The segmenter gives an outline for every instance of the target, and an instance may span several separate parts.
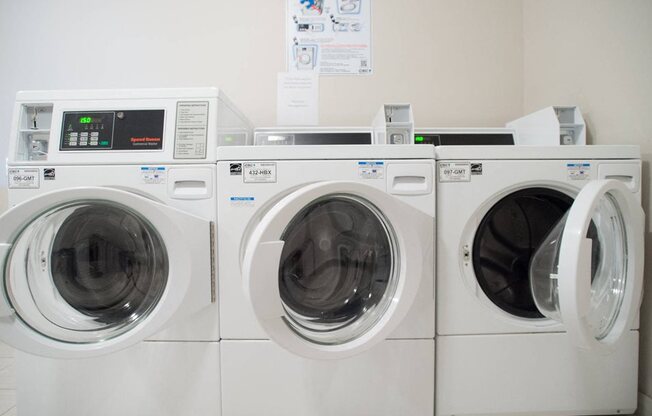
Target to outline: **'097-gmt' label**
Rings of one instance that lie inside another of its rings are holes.
[[[243,163],[242,167],[243,173],[243,179],[245,183],[275,183],[277,179],[276,162],[249,162],[247,163]]]
[[[441,162],[438,164],[439,172],[439,182],[469,182],[471,179],[471,164],[467,162]]]
[[[19,169],[21,168],[13,168],[8,170],[8,188],[13,189],[38,189],[40,186],[39,169],[37,168]]]

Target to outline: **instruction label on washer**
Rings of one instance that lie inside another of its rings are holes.
[[[568,174],[568,178],[572,180],[586,180],[590,179],[591,164],[587,162],[578,162],[574,163],[568,163],[566,164]]]
[[[358,174],[360,178],[365,179],[382,179],[384,176],[384,161],[358,161]]]
[[[209,102],[178,102],[177,106],[174,159],[202,159],[206,157],[207,137],[209,106]]]
[[[469,182],[471,179],[471,164],[467,162],[448,162],[442,163],[440,162],[438,166],[439,168],[439,182]]]
[[[13,189],[37,189],[40,187],[39,172],[38,168],[21,169],[17,169],[8,169],[8,188]]]
[[[140,168],[142,181],[145,184],[165,184],[166,180],[167,172],[165,167],[159,166],[144,166]]]
[[[276,183],[277,178],[276,162],[249,162],[247,163],[243,163],[243,179],[245,183]]]

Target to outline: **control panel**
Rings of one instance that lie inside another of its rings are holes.
[[[60,145],[60,150],[65,151],[120,150],[161,150],[163,146],[163,136],[165,116],[165,110],[114,110],[116,111],[64,112],[63,117]]]
[[[371,131],[366,132],[344,131],[334,131],[330,132],[326,131],[302,132],[285,132],[280,130],[278,131],[259,131],[255,132],[255,145],[340,145],[373,144],[373,136]]]
[[[515,145],[514,132],[493,132],[489,131],[483,132],[472,132],[474,133],[460,131],[460,132],[417,132],[414,137],[414,144],[425,144],[437,146],[461,146],[470,145],[474,146],[487,145]]]

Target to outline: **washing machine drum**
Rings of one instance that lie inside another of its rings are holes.
[[[394,270],[395,246],[385,220],[377,209],[368,202],[350,195],[340,195],[319,199],[306,206],[289,224],[281,237],[284,242],[279,271],[279,290],[289,325],[303,337],[321,343],[341,343],[355,338],[372,326],[385,310],[395,288],[396,274]]]
[[[73,203],[53,209],[29,224],[18,238],[10,259],[14,273],[26,276],[26,279],[8,279],[16,285],[7,288],[12,304],[25,323],[40,333],[57,340],[74,343],[89,343],[109,339],[127,331],[142,320],[156,305],[165,289],[168,273],[168,259],[161,237],[145,219],[125,207],[107,202],[94,201]]]
[[[535,303],[531,287],[529,268],[534,254],[546,237],[573,204],[573,199],[564,193],[549,188],[529,188],[512,193],[501,199],[487,212],[476,231],[473,247],[473,266],[478,283],[487,297],[500,308],[514,316],[533,319],[544,318]],[[588,238],[594,238],[592,268],[599,263],[600,245],[594,224],[589,227]]]

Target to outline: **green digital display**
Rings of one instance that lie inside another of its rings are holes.
[[[92,123],[92,118],[87,116],[83,117],[80,117],[79,122],[81,124],[88,124]]]
[[[424,141],[424,137],[422,136],[415,136],[415,142],[420,143]]]

